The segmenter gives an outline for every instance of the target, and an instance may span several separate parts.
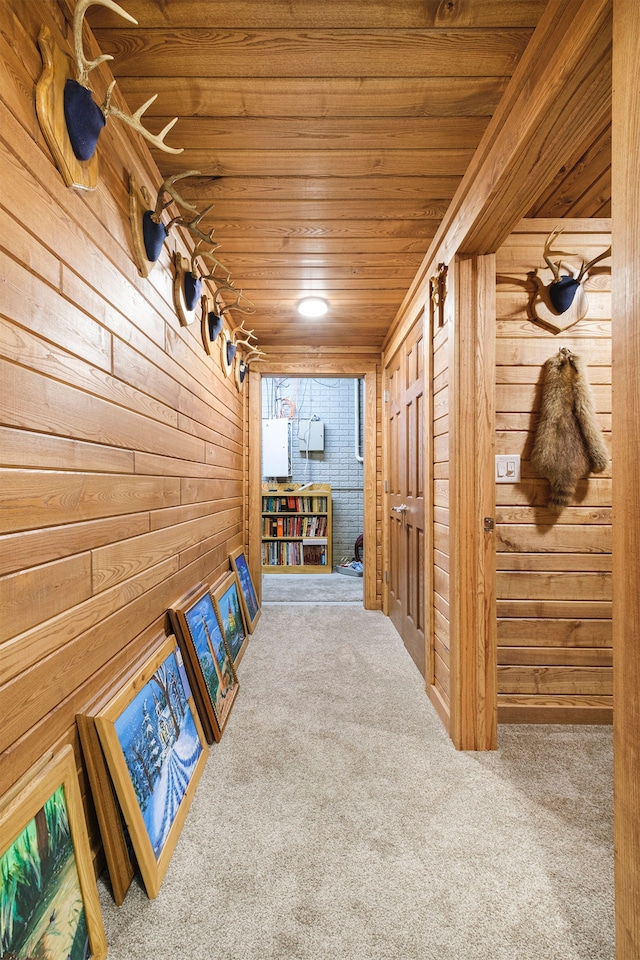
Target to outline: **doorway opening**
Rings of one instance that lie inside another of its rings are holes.
[[[362,603],[364,578],[364,380],[358,377],[305,377],[264,375],[261,384],[261,438],[262,460],[261,540],[262,602],[339,602]]]

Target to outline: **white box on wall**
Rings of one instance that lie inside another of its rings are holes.
[[[300,452],[320,452],[324,451],[324,422],[319,420],[314,420],[300,420],[298,424],[298,442]]]
[[[284,418],[262,420],[262,478],[275,477],[290,477],[291,473],[290,439],[291,433],[289,420]]]

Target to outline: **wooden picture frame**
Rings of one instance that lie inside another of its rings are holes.
[[[220,740],[239,690],[239,686],[230,651],[223,635],[209,588],[206,584],[201,584],[187,595],[184,599],[169,610],[171,620],[182,650],[188,675],[207,741],[211,743]]]
[[[261,612],[260,605],[258,601],[244,550],[241,546],[229,554],[230,563],[238,581],[239,591],[247,628],[249,633],[253,633]]]
[[[135,875],[137,863],[131,840],[111,777],[95,722],[95,717],[112,699],[126,680],[138,672],[144,663],[166,639],[164,632],[153,637],[130,662],[113,677],[107,686],[76,717],[76,721],[94,806],[102,840],[114,901],[119,907],[122,903]]]
[[[208,749],[183,666],[181,655],[174,636],[170,635],[94,718],[109,770],[129,832],[147,894],[152,899],[157,896],[207,759]],[[180,797],[174,795],[170,808],[164,792],[169,774],[174,768],[178,773]],[[153,816],[166,805],[168,816]]]
[[[212,594],[214,604],[223,635],[230,651],[234,667],[238,665],[245,651],[249,641],[249,635],[246,627],[238,582],[235,572],[231,571],[223,577],[213,589]]]
[[[0,951],[2,956],[30,957],[46,956],[52,960],[103,960],[107,955],[107,946],[73,750],[68,744],[44,765],[37,764],[37,771],[0,811],[0,877],[13,879],[12,885],[2,883],[2,917]]]

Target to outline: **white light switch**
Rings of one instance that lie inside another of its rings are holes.
[[[495,481],[498,483],[520,483],[520,455],[495,455]]]

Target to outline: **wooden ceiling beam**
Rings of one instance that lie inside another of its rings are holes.
[[[611,111],[611,0],[550,0],[529,48],[525,52],[456,195],[464,199],[465,214],[461,222],[455,197],[441,227],[455,247],[466,252],[491,252],[497,250],[517,221],[523,217],[535,197],[550,183],[577,140],[584,140],[599,130]]]
[[[456,252],[487,254],[497,250],[537,197],[546,189],[574,148],[576,139],[581,142],[600,131],[611,111],[611,0],[549,0],[547,7],[468,168],[385,340],[387,350],[406,316],[414,316],[424,300],[433,263],[450,261]]]

